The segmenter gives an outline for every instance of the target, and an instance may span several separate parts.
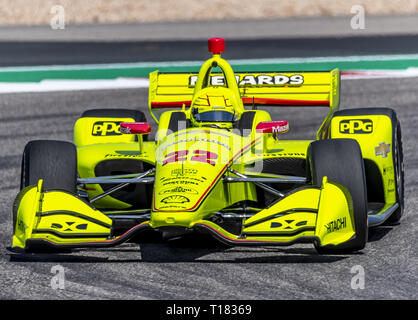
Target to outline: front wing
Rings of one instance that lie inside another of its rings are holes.
[[[208,232],[221,241],[231,245],[273,245],[278,246],[309,242],[314,243],[318,246],[330,246],[339,245],[355,237],[351,197],[340,185],[329,182],[325,176],[321,187],[308,186],[297,189],[278,201],[243,221],[241,233],[237,235],[229,232],[211,220],[203,220],[191,221],[189,230],[196,231]],[[14,207],[14,231],[12,247],[30,250],[41,248],[69,249],[73,248],[104,247],[115,246],[127,241],[134,236],[145,230],[158,230],[152,226],[152,220],[142,222],[119,236],[114,235],[114,221],[82,199],[63,191],[55,190],[43,190],[41,179],[37,186],[30,186],[21,191],[17,196]],[[169,227],[175,227],[171,223]]]

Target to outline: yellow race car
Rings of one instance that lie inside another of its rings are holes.
[[[209,51],[214,55],[202,65],[199,73],[162,73],[155,71],[150,74],[149,105],[151,115],[158,124],[154,142],[146,139],[151,130],[142,111],[117,109],[88,110],[75,122],[73,143],[61,141],[30,141],[25,148],[22,161],[21,190],[16,198],[13,210],[13,247],[28,251],[63,250],[76,248],[116,246],[147,230],[161,233],[166,239],[196,232],[208,233],[228,245],[282,246],[297,243],[312,243],[320,253],[351,252],[363,249],[366,245],[369,227],[400,220],[404,205],[403,160],[400,124],[394,111],[386,108],[370,108],[338,110],[340,77],[339,69],[323,72],[235,72],[220,55],[225,49],[224,39],[212,37],[209,41]],[[280,136],[290,130],[287,120],[272,120],[270,114],[256,106],[272,107],[289,106],[327,107],[329,111],[318,131],[316,140],[281,140]]]

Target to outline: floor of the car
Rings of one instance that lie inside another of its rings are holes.
[[[384,203],[370,202],[368,204],[368,215],[375,215],[379,213],[381,211],[385,204]]]

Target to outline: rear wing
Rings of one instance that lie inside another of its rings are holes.
[[[244,105],[287,106],[325,106],[331,108],[331,113],[338,109],[339,101],[339,93],[340,73],[338,68],[331,71],[295,72],[236,72],[235,76]],[[168,108],[181,108],[190,106],[193,96],[194,88],[197,78],[198,73],[162,73],[155,71],[150,74],[149,99],[149,106],[151,114],[158,123],[159,112],[164,111]],[[224,77],[222,73],[211,73],[210,84],[214,86],[220,86],[224,85]]]

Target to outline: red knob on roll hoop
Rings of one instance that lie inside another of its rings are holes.
[[[211,52],[215,55],[219,55],[220,53],[225,51],[225,41],[223,38],[213,37],[215,38],[210,38],[208,41],[208,46],[209,52]]]

